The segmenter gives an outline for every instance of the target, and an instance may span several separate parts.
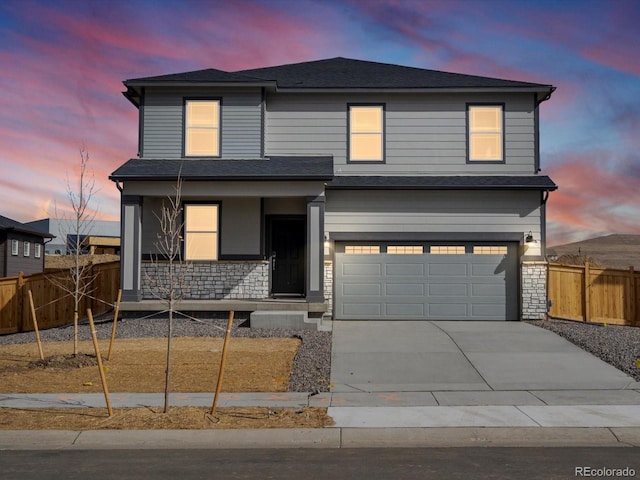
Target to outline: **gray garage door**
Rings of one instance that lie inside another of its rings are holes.
[[[409,245],[375,244],[361,244],[351,242],[336,245],[334,315],[336,319],[378,319],[382,320],[405,319],[454,320],[518,320],[517,244],[487,244],[431,245],[426,243]]]

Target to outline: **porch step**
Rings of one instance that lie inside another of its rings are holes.
[[[307,311],[271,311],[260,310],[250,313],[250,328],[263,328],[267,329],[271,328],[301,330],[308,329],[313,330],[318,329],[318,324],[319,318],[309,318]]]

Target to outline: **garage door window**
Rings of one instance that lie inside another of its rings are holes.
[[[391,245],[387,247],[387,254],[408,255],[423,254],[424,252],[423,246],[415,245]]]
[[[359,255],[362,254],[380,254],[380,246],[374,245],[345,245],[345,254]]]
[[[507,246],[473,246],[473,253],[477,255],[507,255]]]
[[[448,255],[455,254],[465,254],[465,246],[430,246],[430,254],[444,254]]]

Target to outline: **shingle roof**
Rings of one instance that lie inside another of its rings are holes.
[[[524,88],[547,88],[551,86],[532,83],[453,73],[338,57],[337,58],[240,71],[234,73],[276,81],[279,88],[320,88],[396,88],[400,89],[411,88]]]
[[[212,180],[263,180],[267,179],[282,180],[330,180],[333,176],[333,157],[271,157],[262,159],[195,159],[182,161],[170,159],[131,159],[112,173],[109,178],[114,181],[133,180],[163,180],[176,179],[179,173],[183,179]]]
[[[4,216],[0,215],[0,230],[3,230],[7,231],[11,230],[36,236],[43,238],[54,238],[54,236],[49,233],[42,232],[34,229],[25,225],[24,224]]]
[[[518,189],[547,190],[552,191],[557,189],[557,185],[547,176],[530,175],[532,176],[337,176],[327,185],[327,189]]]
[[[506,88],[539,91],[554,90],[551,85],[500,79],[402,66],[383,63],[337,57],[328,59],[232,72],[210,69],[126,80],[124,85],[133,86],[160,84],[201,83],[275,83],[279,89],[440,89],[451,88],[472,89],[476,88],[485,89]]]

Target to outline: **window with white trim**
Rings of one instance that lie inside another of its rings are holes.
[[[185,226],[184,225],[185,242],[185,260],[218,260],[219,230],[219,204],[184,204]]]
[[[41,258],[42,245],[37,243],[35,244],[34,245],[34,257],[37,258]]]
[[[384,161],[384,123],[383,119],[384,111],[383,105],[369,105],[365,106],[357,105],[349,105],[349,161]]]
[[[430,246],[430,254],[465,254],[465,246]]]
[[[185,156],[220,156],[220,100],[185,100]]]
[[[468,105],[468,112],[469,135],[468,144],[468,157],[469,161],[503,161],[504,157],[503,152],[503,107],[500,105]]]
[[[376,245],[345,245],[345,249],[344,254],[380,254],[380,246]]]
[[[19,244],[18,240],[11,240],[11,255],[13,256],[17,256],[19,253]]]
[[[25,257],[29,257],[30,255],[30,242],[26,241],[24,241],[23,244],[23,256]]]

